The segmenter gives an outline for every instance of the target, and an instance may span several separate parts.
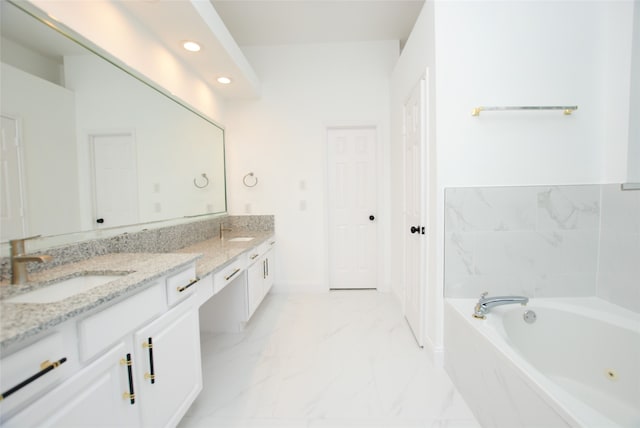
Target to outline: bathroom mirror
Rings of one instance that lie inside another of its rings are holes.
[[[195,216],[226,213],[224,148],[224,130],[199,112],[139,78],[112,59],[94,53],[97,49],[80,36],[69,31],[63,35],[42,21],[7,1],[2,1],[1,95],[3,151],[0,156],[2,167],[0,242],[32,235],[54,236],[89,231],[117,230],[121,227]]]

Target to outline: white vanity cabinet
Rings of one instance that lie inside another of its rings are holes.
[[[118,303],[76,322],[77,342],[81,362],[59,384],[3,422],[2,427],[155,427],[175,427],[202,388],[198,313],[197,284],[192,284],[188,293],[180,293],[171,298],[166,290],[183,287],[193,281],[194,264],[174,275],[157,280],[154,284]],[[185,280],[176,284],[176,277]],[[175,302],[173,307],[168,307],[168,302]]]
[[[273,285],[273,267],[275,266],[274,259],[275,252],[273,248],[275,244],[275,240],[271,239],[257,247],[249,253],[249,261],[254,263],[248,267],[246,290],[247,290],[247,321],[253,314]]]
[[[7,428],[14,427],[18,428],[33,427],[62,427],[66,428],[95,426],[100,427],[134,427],[139,426],[137,410],[129,404],[129,400],[122,396],[128,391],[127,368],[123,358],[126,353],[125,343],[120,343],[107,352],[97,360],[43,397],[7,421],[3,426]]]
[[[190,298],[134,334],[134,358],[136,398],[140,407],[142,427],[173,427],[177,424],[202,389],[201,363],[198,307],[194,298]]]

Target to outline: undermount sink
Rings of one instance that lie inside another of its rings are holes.
[[[254,239],[254,237],[236,237],[234,238],[228,239],[228,242],[246,242],[250,241]]]
[[[50,284],[37,289],[5,300],[5,302],[16,303],[51,303],[60,301],[79,293],[85,292],[96,287],[120,278],[125,274],[114,274],[102,275],[88,274],[67,279]]]

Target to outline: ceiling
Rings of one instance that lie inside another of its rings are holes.
[[[425,0],[210,0],[219,18],[222,31],[202,14],[204,0],[146,0],[142,1],[122,1],[117,4],[132,15],[196,74],[213,87],[219,94],[228,99],[255,97],[259,92],[259,76],[254,75],[250,63],[242,64],[246,59],[240,50],[244,46],[258,46],[309,43],[323,43],[390,40],[399,40],[402,47],[406,41]],[[186,39],[193,39],[202,43],[204,49],[196,55],[183,51],[179,42]],[[221,75],[229,75],[233,80],[233,84],[225,86],[221,85],[215,79]],[[237,52],[225,42],[225,35],[229,37]]]
[[[242,53],[242,46],[257,46],[310,43],[327,43],[390,40],[399,40],[401,47],[405,43],[425,0],[179,0],[127,0],[114,3],[162,44],[190,70],[213,88],[219,94],[227,99],[256,97],[259,93],[260,80]],[[14,21],[15,30],[24,35],[32,35],[35,41],[37,33],[20,20],[4,19],[4,23]],[[202,44],[203,50],[196,54],[185,51],[180,43],[186,39],[196,40]],[[216,79],[222,75],[231,76],[233,83],[225,86],[218,83]],[[69,53],[71,48],[65,45],[57,50],[62,54]],[[39,39],[41,43],[49,43],[46,36]]]
[[[402,47],[406,41],[424,3],[424,0],[274,0],[210,0],[238,45],[243,46],[256,46],[287,44],[341,42],[388,40],[400,40]]]

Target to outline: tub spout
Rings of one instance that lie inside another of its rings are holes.
[[[503,296],[487,297],[487,291],[481,295],[481,296],[478,302],[475,306],[473,317],[483,319],[487,316],[486,315],[493,307],[498,306],[509,304],[520,304],[524,306],[528,303],[528,297],[522,296]]]

